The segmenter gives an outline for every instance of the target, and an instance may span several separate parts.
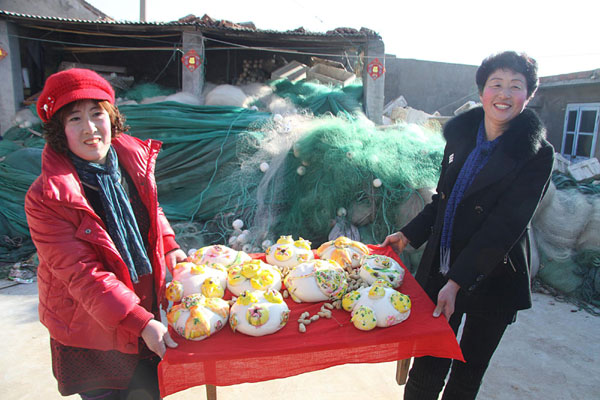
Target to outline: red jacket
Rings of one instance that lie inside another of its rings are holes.
[[[40,320],[48,329],[52,338],[65,345],[102,350],[116,350],[126,353],[138,353],[138,341],[141,331],[153,315],[138,304],[140,300],[134,291],[127,267],[122,260],[101,219],[94,211],[85,196],[83,188],[72,163],[67,156],[59,154],[46,145],[42,155],[42,173],[31,186],[26,196],[25,209],[32,238],[37,249],[40,262],[38,268],[39,312]],[[156,297],[159,302],[163,299],[165,282],[165,269],[164,254],[178,247],[174,238],[174,233],[158,204],[154,169],[161,142],[149,140],[145,142],[123,133],[118,139],[114,139],[112,143],[118,155],[120,166],[129,173],[148,211],[150,220],[149,242],[152,248],[148,256],[152,264]]]

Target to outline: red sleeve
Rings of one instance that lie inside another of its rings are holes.
[[[140,336],[143,329],[154,316],[149,312],[142,307],[137,305],[121,322],[120,327],[137,336]]]
[[[42,200],[40,194],[30,190],[26,197],[25,208],[31,236],[41,259],[47,264],[53,278],[62,282],[71,297],[80,304],[90,316],[107,329],[114,329],[137,307],[140,301],[135,292],[131,289],[103,264],[97,253],[98,245],[111,246],[109,236],[95,219],[85,216],[81,222],[75,211],[69,210]]]

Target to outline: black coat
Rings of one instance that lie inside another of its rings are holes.
[[[476,108],[454,118],[447,123],[444,129],[446,144],[437,191],[432,200],[402,231],[416,249],[428,241],[416,274],[416,279],[426,290],[433,300],[437,301],[437,293],[448,278],[461,285],[456,302],[456,310],[510,312],[531,307],[530,277],[529,272],[530,255],[528,233],[530,221],[549,182],[553,165],[554,149],[545,139],[545,128],[535,113],[527,109],[513,119],[486,164],[466,191],[456,211],[452,236],[450,268],[446,277],[442,277],[439,271],[440,262],[439,249],[446,205],[461,168],[475,145],[478,128],[484,116],[483,108]]]

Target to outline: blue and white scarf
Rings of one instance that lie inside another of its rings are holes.
[[[115,149],[111,146],[107,155],[105,165],[86,161],[69,151],[69,155],[82,182],[87,185],[98,189],[99,196],[105,213],[105,222],[109,233],[129,271],[132,282],[137,283],[138,277],[153,272],[136,219],[128,197],[121,183],[121,175],[118,164],[118,159]]]
[[[450,253],[454,220],[457,208],[461,201],[465,193],[481,170],[487,163],[492,152],[502,137],[501,135],[492,141],[487,140],[484,123],[482,120],[478,130],[475,148],[472,150],[461,169],[453,188],[446,207],[440,247],[440,271],[444,276],[448,273],[450,266]]]

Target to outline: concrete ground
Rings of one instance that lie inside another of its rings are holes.
[[[546,294],[534,294],[534,309],[520,313],[517,322],[509,328],[489,367],[478,400],[535,400],[600,399],[600,318],[578,310],[572,305],[559,302]],[[0,397],[5,400],[60,399],[51,370],[48,333],[37,319],[37,288],[35,283],[0,288],[0,319],[5,327],[0,333]],[[288,378],[259,383],[237,385],[217,388],[218,400],[278,398],[289,400],[321,399],[340,400],[367,398],[374,400],[402,399],[403,387],[395,383],[396,362],[376,364],[349,364]],[[167,400],[197,400],[206,399],[205,387],[197,387],[168,396]],[[78,399],[78,396],[70,396],[65,399]]]

